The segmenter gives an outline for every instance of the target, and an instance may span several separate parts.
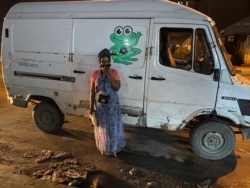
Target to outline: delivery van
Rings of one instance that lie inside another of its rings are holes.
[[[88,116],[87,110],[89,106],[89,82],[91,72],[99,67],[97,55],[101,49],[108,48],[112,55],[112,67],[118,69],[121,79],[121,88],[119,94],[124,124],[175,131],[190,128],[189,140],[192,149],[198,156],[212,160],[217,160],[226,157],[234,150],[235,142],[234,128],[240,129],[244,140],[250,139],[250,82],[236,73],[231,63],[218,32],[214,21],[209,17],[190,8],[165,0],[122,1],[113,0],[107,1],[44,2],[26,3],[18,3],[11,8],[4,19],[2,34],[2,48],[1,52],[4,81],[9,103],[13,105],[26,108],[30,102],[36,105],[32,113],[34,122],[40,129],[48,133],[55,133],[63,126],[65,114],[81,116]]]

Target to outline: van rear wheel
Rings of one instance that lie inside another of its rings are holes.
[[[64,114],[60,111],[56,105],[46,102],[42,102],[38,104],[37,104],[33,110],[32,114],[33,120],[37,127],[43,131],[49,133],[54,133],[58,132],[61,128],[64,122]]]
[[[235,136],[233,131],[229,126],[222,122],[218,121],[205,121],[198,125],[192,129],[189,137],[191,146],[194,153],[203,158],[213,160],[217,160],[222,159],[229,155],[234,149],[235,145]]]

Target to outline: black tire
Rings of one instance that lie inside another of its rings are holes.
[[[230,154],[234,149],[235,145],[235,136],[233,131],[229,126],[222,122],[218,121],[205,121],[193,128],[189,136],[190,142],[190,144],[194,153],[203,158],[211,160],[219,160],[224,158]]]
[[[42,103],[37,104],[33,110],[32,114],[33,120],[37,127],[43,131],[49,133],[54,133],[58,132],[61,128],[64,122],[64,114],[59,110],[57,106],[52,103],[44,102],[40,102]]]

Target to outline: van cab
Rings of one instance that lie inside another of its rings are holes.
[[[146,1],[112,1],[49,2],[19,3],[11,8],[4,19],[2,35],[2,67],[5,87],[10,104],[26,108],[30,102],[36,104],[32,113],[34,122],[41,130],[50,133],[55,133],[63,126],[65,114],[84,116],[88,115],[87,110],[89,106],[89,82],[91,72],[99,67],[97,55],[102,48],[108,48],[112,55],[112,66],[118,70],[121,78],[121,88],[118,93],[120,99],[124,124],[175,131],[190,127],[189,141],[193,151],[199,156],[207,159],[216,160],[224,158],[233,151],[235,144],[235,136],[232,127],[240,128],[244,140],[250,139],[250,94],[249,81],[236,74],[221,40],[214,21],[209,17],[192,9],[166,0]]]

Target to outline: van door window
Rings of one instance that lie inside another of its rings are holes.
[[[197,29],[195,30],[187,28],[182,29],[178,28],[160,28],[160,50],[159,59],[161,64],[165,66],[176,68],[193,71],[204,74],[212,74],[214,67],[214,62],[212,56],[211,49],[204,29]]]
[[[195,35],[195,50],[194,67],[194,71],[200,73],[206,74],[210,74],[213,72],[214,66],[214,62],[212,56],[211,49],[207,39],[205,31],[202,29],[197,29]]]
[[[161,28],[160,31],[160,63],[165,66],[168,66],[182,69],[189,70],[193,67],[191,66],[192,62],[191,60],[192,54],[192,36],[193,30],[191,29],[185,29]]]

